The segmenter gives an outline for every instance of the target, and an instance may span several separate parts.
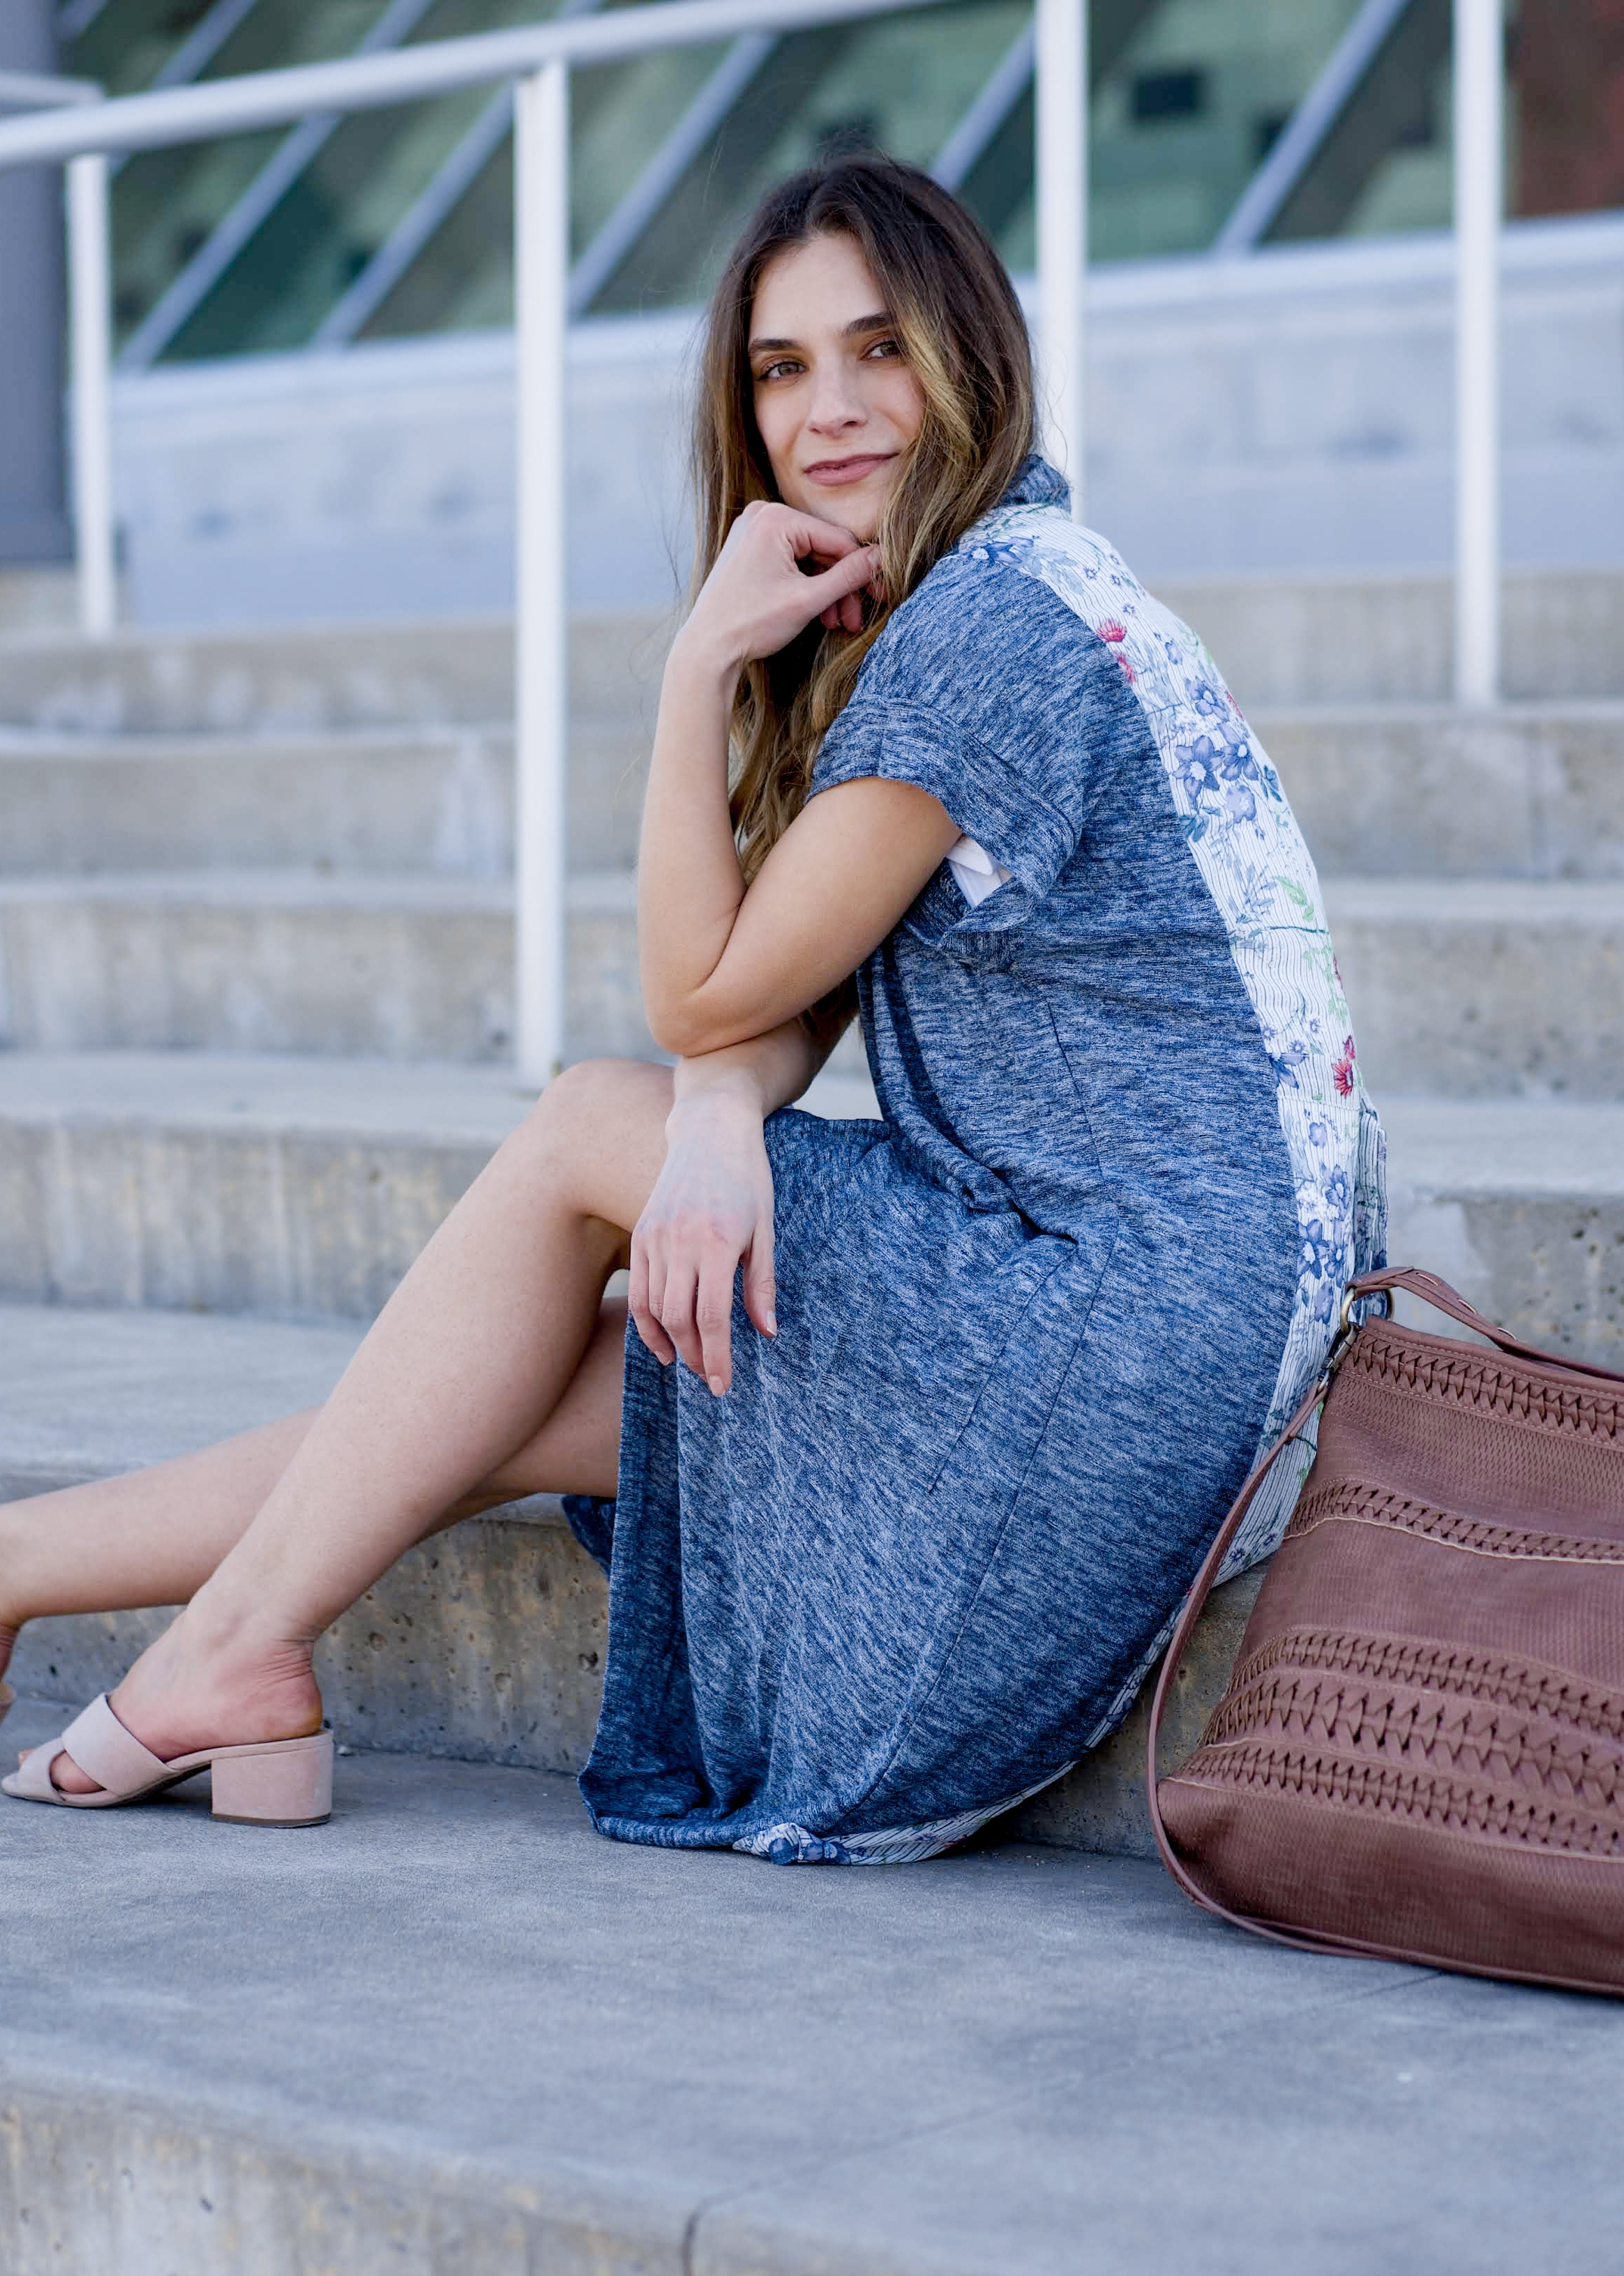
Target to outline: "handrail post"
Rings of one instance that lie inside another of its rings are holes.
[[[1088,0],[1036,0],[1036,190],[1040,377],[1048,408],[1047,429],[1051,446],[1070,482],[1073,518],[1083,519],[1085,461],[1084,303],[1088,238]]]
[[[557,59],[517,81],[514,105],[517,476],[515,676],[516,1058],[520,1082],[539,1089],[559,1071],[565,1050],[565,914],[567,727],[566,428],[569,159],[568,64]]]
[[[1496,702],[1499,694],[1501,609],[1499,269],[1503,206],[1504,38],[1501,0],[1453,0],[1453,148],[1456,322],[1455,695],[1460,704],[1484,708]]]
[[[110,421],[110,269],[109,231],[109,167],[105,155],[95,153],[73,157],[66,166],[70,347],[70,436],[80,629],[87,639],[106,639],[116,627],[117,601]]]

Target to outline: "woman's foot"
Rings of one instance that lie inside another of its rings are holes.
[[[188,1609],[136,1661],[109,1700],[120,1722],[155,1755],[166,1761],[214,1745],[233,1745],[312,1735],[322,1727],[322,1703],[312,1669],[312,1646],[307,1643],[202,1633],[205,1622]],[[54,1767],[53,1780],[65,1793],[96,1792],[96,1783],[64,1756]]]

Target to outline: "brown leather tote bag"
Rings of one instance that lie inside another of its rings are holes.
[[[1624,1375],[1530,1348],[1485,1320],[1441,1280],[1415,1270],[1382,1270],[1352,1284],[1348,1302],[1404,1288],[1491,1340],[1491,1349],[1375,1317],[1343,1334],[1323,1377],[1243,1489],[1205,1561],[1163,1664],[1150,1720],[1149,1779],[1152,1825],[1166,1866],[1197,1904],[1256,1933],[1300,1946],[1400,1959],[1465,1972],[1624,1995]],[[1256,1604],[1230,1681],[1194,1756],[1157,1782],[1157,1734],[1170,1680],[1230,1541],[1267,1469],[1323,1400],[1317,1457]]]

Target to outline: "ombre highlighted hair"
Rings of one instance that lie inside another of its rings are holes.
[[[988,238],[965,208],[922,171],[877,156],[841,159],[794,175],[765,196],[734,249],[710,305],[693,448],[700,521],[694,590],[710,573],[737,517],[748,503],[778,497],[756,422],[748,345],[754,297],[764,268],[776,255],[819,236],[844,234],[855,243],[875,279],[923,398],[922,421],[877,531],[884,594],[858,634],[827,631],[816,621],[779,653],[749,665],[741,677],[732,724],[731,806],[742,866],[748,880],[802,806],[821,739],[851,695],[863,659],[887,618],[972,524],[1000,499],[1033,444],[1034,397],[1029,337],[1011,280]]]

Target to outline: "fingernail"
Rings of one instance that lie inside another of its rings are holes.
[[[722,1378],[717,1375],[712,1375],[708,1378],[709,1387],[714,1395],[720,1397],[724,1395],[724,1388]]]
[[[778,1331],[775,1314],[769,1312],[766,1316],[766,1327],[769,1333],[775,1336]]]

